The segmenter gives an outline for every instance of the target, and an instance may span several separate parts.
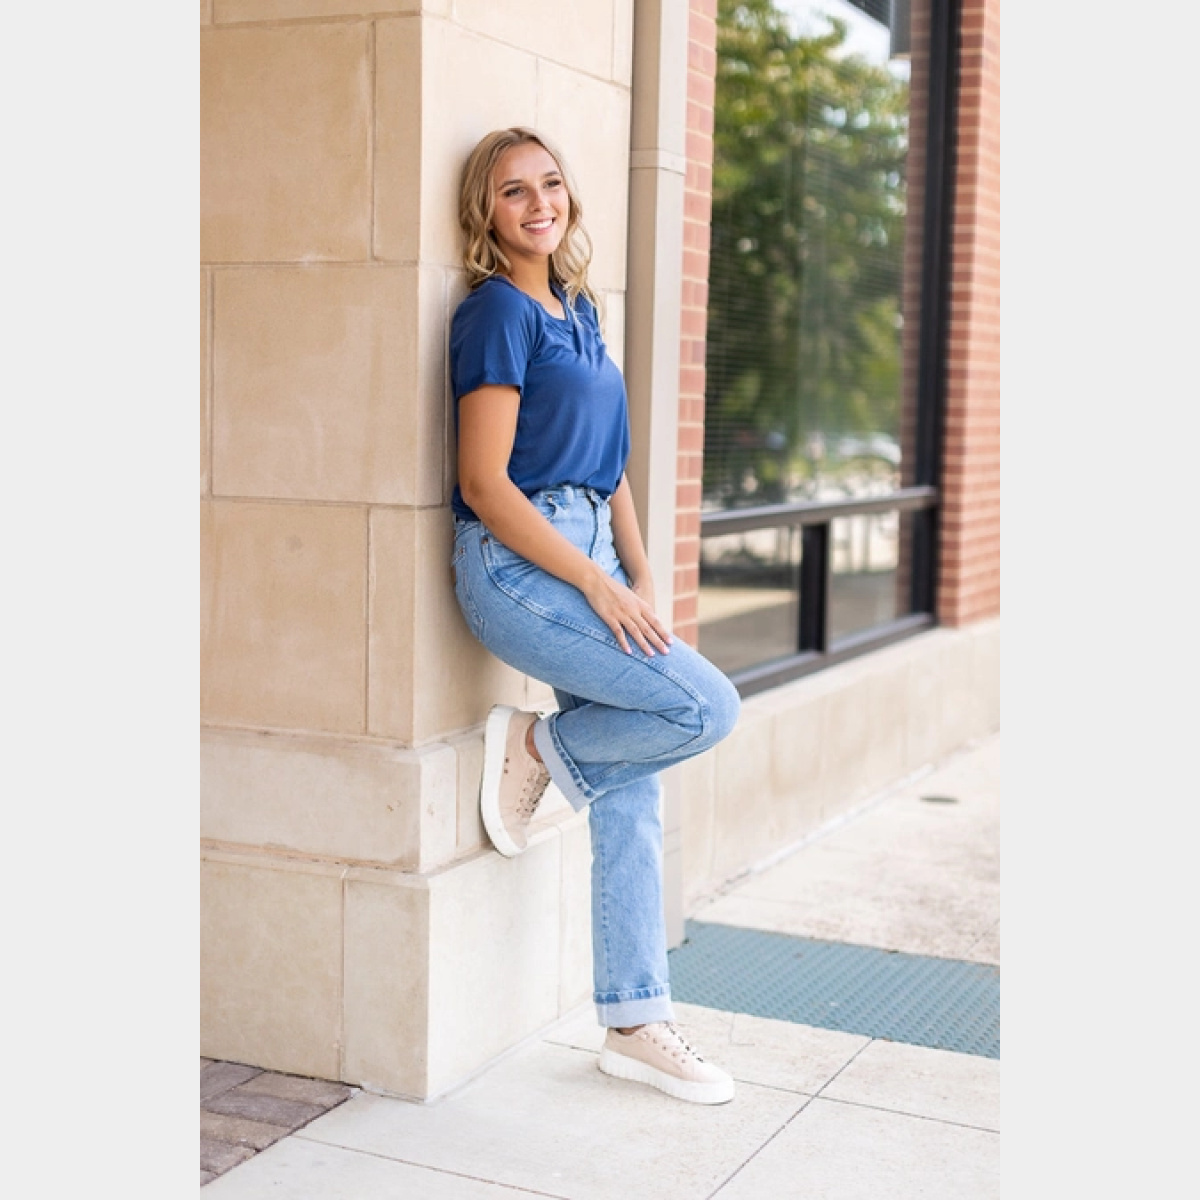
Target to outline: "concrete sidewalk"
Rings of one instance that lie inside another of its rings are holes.
[[[595,1068],[602,1033],[589,1006],[511,1052],[454,1092],[427,1106],[353,1091],[325,1112],[212,1180],[203,1190],[208,1199],[383,1200],[405,1195],[430,1200],[498,1200],[523,1195],[579,1200],[710,1200],[824,1200],[992,1199],[999,1189],[999,1058],[680,1002],[678,1023],[708,1057],[736,1075],[739,1090],[733,1103],[715,1107],[683,1104],[646,1087],[611,1079]],[[999,966],[999,734],[876,799],[771,865],[736,882],[692,915],[695,920],[965,963]]]

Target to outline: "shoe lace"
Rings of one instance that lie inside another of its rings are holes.
[[[663,1022],[653,1036],[660,1046],[673,1057],[682,1062],[690,1058],[703,1062],[702,1057],[673,1022]]]

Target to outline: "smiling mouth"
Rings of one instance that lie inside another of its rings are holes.
[[[554,218],[548,218],[544,220],[523,224],[522,228],[528,231],[536,233],[548,230],[554,223]]]

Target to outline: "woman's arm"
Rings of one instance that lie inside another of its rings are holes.
[[[631,489],[625,474],[610,500],[614,545],[619,559],[629,579],[631,588],[651,609],[655,609],[655,595],[652,575],[641,534]]]
[[[630,636],[647,655],[667,651],[670,635],[647,603],[633,589],[625,587],[559,533],[512,482],[507,471],[515,437],[520,400],[516,387],[486,385],[459,400],[458,481],[464,500],[496,537],[518,554],[579,589],[628,654]],[[616,543],[618,518],[614,509],[614,540],[620,558],[620,543]],[[627,518],[621,518],[622,536],[628,542]]]

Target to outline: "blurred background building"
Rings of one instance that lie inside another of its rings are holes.
[[[484,132],[518,123],[542,130],[565,150],[582,192],[610,351],[627,376],[635,447],[630,467],[663,610],[677,631],[732,675],[745,699],[741,723],[725,744],[665,777],[667,916],[675,940],[698,899],[927,763],[999,727],[999,17],[997,0],[206,0],[201,4],[202,1054],[422,1098],[437,1095],[591,996],[588,824],[552,791],[529,852],[510,861],[491,850],[476,813],[484,718],[494,702],[549,708],[551,691],[490,658],[461,623],[449,577],[454,450],[445,352],[450,314],[467,289],[459,263],[456,197],[460,165]]]

